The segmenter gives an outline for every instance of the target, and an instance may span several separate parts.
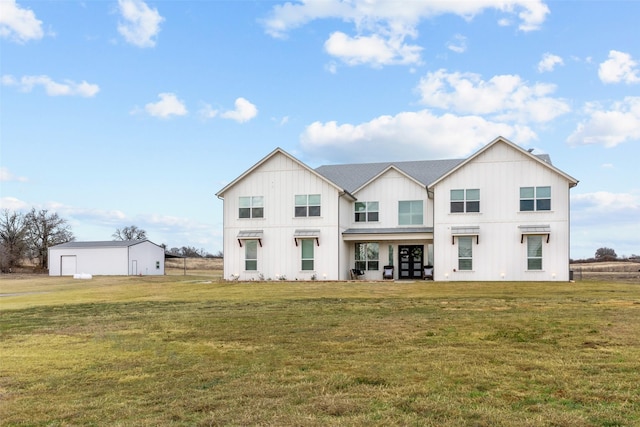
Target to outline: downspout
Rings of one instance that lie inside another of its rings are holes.
[[[430,191],[428,186],[426,187],[428,198],[432,200],[432,220],[433,238],[432,243],[433,241],[433,259],[431,265],[434,269],[435,273],[436,256],[437,250],[435,243],[436,239],[435,240],[436,229],[435,224],[436,226],[435,215],[435,196],[433,191]],[[433,280],[435,281],[435,275],[436,274],[432,273]],[[428,260],[428,253],[427,258]]]
[[[338,198],[337,221],[337,232],[338,236],[337,243],[337,254],[338,258],[337,263],[337,279],[340,280],[341,262],[341,227],[340,204],[341,198],[345,193],[343,192],[338,194]]]

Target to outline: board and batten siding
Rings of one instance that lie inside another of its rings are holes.
[[[480,154],[465,165],[438,183],[434,188],[434,210],[435,280],[514,281],[557,280],[566,281],[569,277],[569,183],[567,179],[548,166],[505,144],[495,144]],[[521,226],[550,226],[549,243],[543,238],[543,266],[541,271],[527,271],[527,236],[521,241]],[[473,271],[459,271],[458,266],[458,238],[452,238],[452,227],[479,227],[479,238],[473,237]],[[532,187],[551,186],[551,211],[520,212],[520,187]],[[451,189],[480,189],[480,213],[450,213],[450,193]]]
[[[421,185],[395,169],[390,169],[363,188],[358,191],[355,195],[359,201],[379,201],[379,220],[377,223],[367,222],[355,222],[354,208],[356,202],[352,202],[350,222],[352,228],[388,228],[399,227],[398,214],[398,205],[400,201],[423,200],[423,223],[421,226],[429,227],[433,225],[432,211],[425,186]]]
[[[288,280],[309,280],[314,275],[319,280],[336,280],[341,278],[339,270],[339,255],[342,251],[338,213],[339,205],[344,206],[338,189],[326,180],[282,153],[278,152],[266,159],[248,174],[224,192],[224,273],[226,279],[251,280],[267,279],[275,280],[284,276]],[[301,271],[301,245],[296,246],[294,235],[297,230],[319,230],[319,246],[314,246],[314,271]],[[245,271],[245,247],[239,243],[237,237],[240,232],[249,230],[262,230],[262,247],[258,246],[257,271]],[[321,194],[321,216],[300,218],[295,217],[295,195]],[[239,197],[263,196],[264,206],[264,218],[239,218]]]

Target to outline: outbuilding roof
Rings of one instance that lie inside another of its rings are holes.
[[[115,248],[128,247],[136,245],[144,242],[148,242],[153,243],[146,239],[144,240],[137,240],[115,241],[73,241],[53,246],[51,248]]]

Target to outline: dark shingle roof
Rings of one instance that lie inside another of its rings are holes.
[[[352,192],[356,190],[386,169],[390,166],[394,167],[422,183],[425,187],[442,175],[450,170],[463,161],[465,159],[448,159],[444,160],[409,161],[393,162],[370,163],[352,164],[330,165],[320,166],[314,170],[347,191]]]
[[[350,193],[359,189],[368,182],[390,166],[394,166],[401,171],[415,179],[426,187],[437,180],[440,177],[464,161],[466,159],[444,159],[440,160],[406,161],[350,164],[330,165],[324,165],[315,169],[315,171],[326,178]],[[535,156],[547,163],[551,164],[551,160],[548,154],[539,154]]]

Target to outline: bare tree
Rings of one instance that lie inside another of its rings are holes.
[[[15,266],[26,255],[27,249],[27,233],[28,229],[25,217],[22,213],[12,212],[5,208],[0,215],[0,267],[3,271],[8,270]]]
[[[75,239],[70,227],[65,219],[59,217],[57,213],[49,214],[47,210],[36,211],[34,207],[30,212],[26,214],[25,218],[27,226],[27,240],[30,252],[38,259],[39,267],[46,268],[48,264],[48,248],[54,245],[68,242]]]
[[[121,229],[117,229],[112,236],[115,240],[123,241],[130,240],[144,240],[147,238],[145,230],[141,229],[134,225],[130,225],[132,226],[125,227]]]
[[[596,260],[604,261],[617,259],[617,255],[614,249],[606,247],[602,247],[596,250],[595,256]]]

